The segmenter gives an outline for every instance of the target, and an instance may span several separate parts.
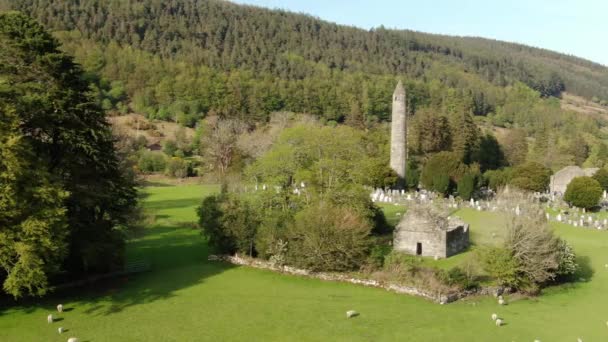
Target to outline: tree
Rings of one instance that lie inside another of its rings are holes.
[[[603,190],[608,190],[608,170],[605,168],[601,168],[591,177],[594,179],[599,183]]]
[[[603,192],[603,190],[600,184],[596,179],[589,177],[576,177],[567,186],[564,196],[564,200],[570,204],[577,207],[589,209],[594,207],[598,204]]]
[[[523,190],[542,192],[547,190],[550,180],[551,170],[536,162],[529,162],[513,168],[510,174],[510,179],[509,184],[517,187]]]
[[[117,155],[113,136],[104,114],[92,96],[89,85],[81,69],[70,57],[59,51],[59,46],[55,39],[36,22],[18,12],[0,13],[0,72],[4,84],[1,95],[2,107],[16,116],[19,125],[10,129],[12,135],[24,141],[24,150],[38,157],[27,166],[37,179],[31,186],[39,186],[46,191],[37,195],[24,193],[19,205],[33,210],[20,218],[36,220],[35,210],[42,210],[51,199],[57,203],[52,206],[55,211],[40,211],[49,217],[38,223],[40,230],[59,228],[62,214],[67,224],[67,254],[57,253],[57,258],[46,260],[35,247],[16,244],[25,258],[32,270],[31,279],[36,285],[32,284],[31,291],[41,295],[44,291],[35,290],[44,283],[39,266],[48,261],[55,264],[44,265],[42,269],[53,267],[62,272],[62,277],[74,277],[89,272],[103,272],[123,266],[125,236],[136,201],[136,193],[131,177],[125,174]],[[63,244],[60,236],[53,250],[61,251]],[[34,223],[26,229],[37,229]],[[46,243],[43,237],[36,243]],[[13,196],[12,201],[19,200]]]
[[[524,163],[526,159],[528,151],[527,135],[525,131],[521,129],[515,129],[508,132],[505,137],[502,145],[504,150],[505,157],[509,165],[515,166]]]
[[[452,149],[461,159],[465,164],[469,164],[473,161],[474,151],[478,148],[479,140],[479,128],[476,126],[470,113],[465,111],[457,114],[452,121],[452,132],[453,138]]]
[[[571,155],[573,155],[575,164],[580,166],[586,161],[589,156],[589,147],[587,143],[581,135],[577,135],[570,143],[569,147],[569,151]]]
[[[422,154],[427,154],[436,153],[442,151],[446,151],[451,148],[452,140],[451,129],[447,117],[441,115],[437,115],[432,112],[426,111],[420,111],[416,117],[416,143],[415,150]]]
[[[468,170],[468,167],[462,163],[459,155],[451,152],[439,152],[429,159],[423,169],[420,178],[423,186],[427,189],[436,191],[441,193],[446,194],[451,190],[452,185],[457,183]]]
[[[251,256],[254,254],[254,241],[258,223],[257,218],[249,202],[229,193],[223,192],[222,194],[205,198],[197,211],[199,218],[199,224],[202,229],[203,234],[209,239],[209,244],[220,253],[232,253],[237,252],[247,254]]]
[[[222,177],[226,174],[237,152],[237,146],[238,136],[245,131],[245,125],[240,121],[232,119],[223,120],[221,119],[215,122],[210,124],[207,135],[203,136],[202,148],[203,155],[208,158]]]
[[[457,185],[457,191],[460,197],[464,199],[464,200],[468,200],[472,197],[475,190],[476,178],[475,174],[467,173],[460,180]]]
[[[41,162],[33,153],[26,137],[19,133],[18,119],[10,100],[10,94],[4,86],[0,91],[0,152],[2,159],[0,165],[0,270],[0,278],[5,292],[17,298],[24,296],[42,296],[49,291],[49,278],[61,270],[60,266],[67,253],[67,238],[69,231],[67,224],[66,211],[63,201],[68,195],[57,182],[52,180],[51,175],[38,167]]]

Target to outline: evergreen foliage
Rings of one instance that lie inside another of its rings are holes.
[[[536,162],[530,162],[514,167],[511,171],[509,176],[510,178],[509,184],[515,186],[520,189],[525,190],[538,192],[542,192],[546,191],[549,185],[551,173],[551,170]]]
[[[570,204],[577,207],[589,209],[594,207],[598,204],[603,192],[603,190],[600,184],[596,179],[589,177],[576,177],[567,186],[564,196],[564,200]]]
[[[608,170],[605,168],[601,168],[591,177],[594,179],[599,183],[603,190],[608,190]]]
[[[2,119],[2,184],[4,200],[0,202],[4,218],[0,219],[3,245],[0,255],[4,271],[0,276],[6,291],[17,297],[25,294],[42,295],[47,291],[50,278],[62,270],[66,276],[73,277],[86,273],[103,272],[122,266],[124,251],[125,230],[136,203],[136,194],[131,178],[125,175],[114,146],[114,140],[101,108],[96,105],[89,92],[89,83],[84,79],[82,70],[71,58],[58,50],[59,46],[55,39],[33,20],[19,13],[10,12],[0,14],[0,100]]]

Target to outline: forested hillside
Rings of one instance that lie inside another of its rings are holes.
[[[190,125],[203,116],[212,113],[254,121],[267,119],[270,112],[281,110],[312,113],[330,120],[343,121],[350,115],[359,120],[387,120],[390,95],[397,77],[407,79],[411,108],[441,102],[447,88],[457,89],[457,96],[470,103],[470,108],[475,115],[494,113],[505,101],[504,87],[520,81],[544,96],[559,96],[563,90],[599,101],[608,101],[608,69],[592,62],[536,48],[478,38],[461,38],[379,28],[369,31],[334,24],[309,16],[209,0],[150,0],[128,1],[102,0],[0,0],[0,9],[15,9],[30,14],[56,33],[68,52],[73,53],[92,75],[99,75],[100,100],[106,109],[115,109],[126,112],[129,102],[132,109],[154,118],[177,120]]]

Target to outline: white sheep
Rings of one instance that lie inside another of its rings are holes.
[[[50,313],[47,317],[47,323],[53,323],[54,321],[53,315],[51,314]]]
[[[58,329],[58,333],[61,334],[64,332],[64,328],[63,327],[59,327]]]
[[[535,338],[534,342],[542,342],[540,340],[536,339]]]
[[[70,337],[67,342],[79,342],[79,339],[75,337]]]
[[[582,342],[584,341],[580,338],[577,338],[577,342]]]
[[[493,313],[491,316],[492,320],[495,321],[496,321],[498,317],[497,314]]]
[[[496,326],[500,327],[501,325],[502,327],[503,321],[503,320],[499,318],[498,319],[497,318],[495,322]]]
[[[346,312],[347,319],[348,318],[350,318],[355,317],[359,315],[359,313],[353,310],[350,310]]]
[[[501,305],[505,305],[506,303],[504,299],[501,298],[498,300],[498,304]]]
[[[64,312],[63,311],[63,306],[62,304],[58,304],[57,307],[57,311],[60,313]]]

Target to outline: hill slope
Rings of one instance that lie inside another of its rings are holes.
[[[608,68],[589,61],[541,49],[480,38],[453,37],[380,28],[369,31],[330,23],[310,16],[210,0],[153,1],[69,0],[0,0],[0,9],[16,9],[28,13],[56,32],[68,52],[75,55],[88,71],[103,77],[98,83],[107,109],[114,108],[124,111],[129,100],[135,110],[160,118],[169,119],[178,111],[184,123],[190,123],[209,112],[244,117],[254,120],[265,119],[270,111],[287,110],[317,114],[332,120],[343,120],[346,114],[358,110],[369,116],[385,119],[395,77],[417,80],[425,84],[435,79],[445,86],[456,88],[471,98],[475,115],[486,115],[504,103],[503,87],[521,81],[544,96],[558,96],[564,91],[590,99],[608,100]],[[428,103],[428,89],[410,84],[410,100],[413,105]]]

